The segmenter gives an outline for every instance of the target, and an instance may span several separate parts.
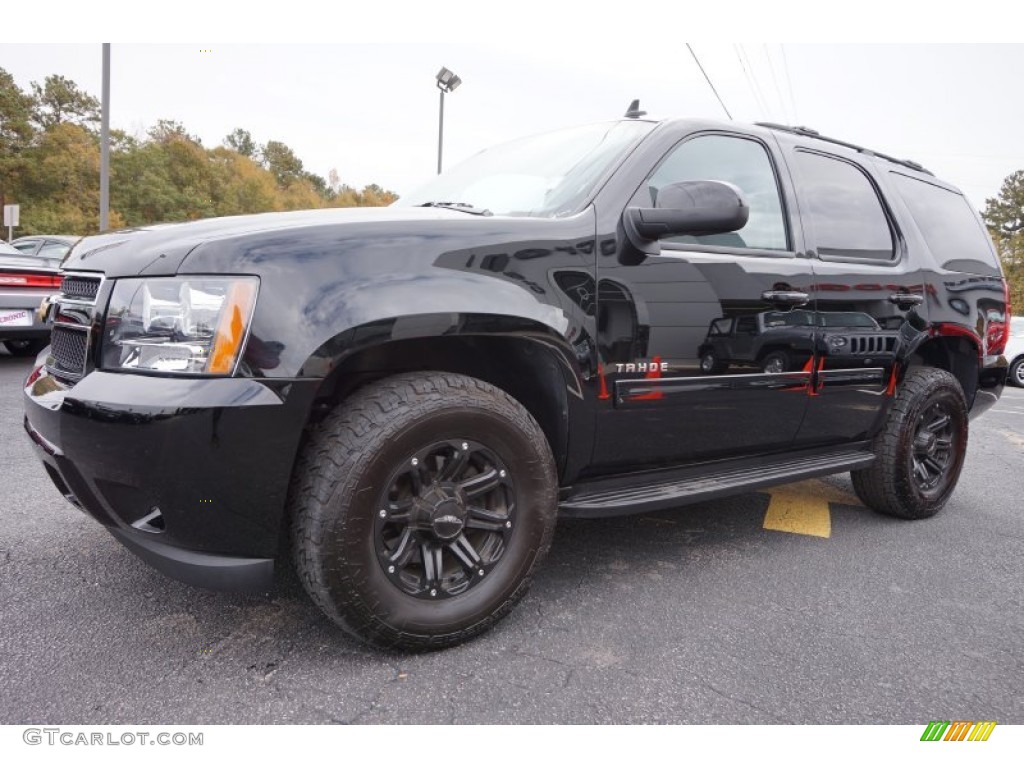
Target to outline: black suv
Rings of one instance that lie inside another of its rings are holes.
[[[1006,380],[1008,293],[996,256],[978,216],[960,193],[919,166],[797,128],[687,120],[624,119],[520,140],[479,154],[389,208],[279,213],[140,229],[85,239],[68,256],[50,349],[25,382],[25,427],[57,488],[139,556],[171,577],[209,587],[255,589],[271,585],[274,565],[291,559],[312,599],[340,626],[374,645],[414,649],[454,644],[489,628],[516,604],[551,541],[557,515],[591,517],[646,512],[795,479],[851,471],[856,491],[870,508],[901,518],[929,518],[951,497],[964,461],[969,418],[994,405]],[[766,336],[781,317],[785,356],[703,360],[710,328],[735,334],[743,323]]]

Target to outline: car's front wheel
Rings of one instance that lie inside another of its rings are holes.
[[[484,631],[509,612],[526,591],[534,569],[550,545],[555,525],[557,484],[553,458],[543,431],[523,406],[502,391],[482,381],[459,375],[430,372],[399,375],[371,384],[342,403],[320,423],[302,453],[291,492],[293,558],[303,584],[317,605],[346,631],[375,646],[419,650],[457,644]]]
[[[877,458],[873,466],[851,472],[854,489],[866,505],[883,514],[905,519],[921,519],[934,515],[945,505],[955,488],[964,460],[968,437],[968,411],[962,389],[956,378],[947,371],[933,368],[916,368],[908,372],[893,403],[884,430],[875,438],[874,447]]]
[[[1009,382],[1019,387],[1024,387],[1024,356],[1017,359],[1010,365],[1008,378]]]

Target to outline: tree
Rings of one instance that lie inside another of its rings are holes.
[[[28,169],[23,153],[33,140],[35,131],[31,123],[33,99],[19,88],[10,74],[0,67],[0,194],[12,199],[21,179]]]
[[[302,162],[287,145],[282,142],[271,140],[262,147],[261,154],[263,164],[275,177],[280,188],[285,189],[295,182],[304,178],[305,174]]]
[[[237,128],[224,138],[223,145],[233,150],[242,156],[254,160],[257,156],[257,147],[249,131],[241,128]]]
[[[100,103],[96,98],[82,90],[71,80],[59,75],[51,75],[46,78],[42,87],[36,82],[31,83],[35,103],[32,118],[44,130],[66,122],[70,122],[86,127],[94,126],[100,119]]]
[[[1024,309],[1024,170],[1020,170],[1006,177],[997,197],[986,200],[986,207],[982,214],[994,241],[1010,286],[1012,304],[1019,312]]]

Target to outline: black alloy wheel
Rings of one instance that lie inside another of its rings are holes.
[[[504,463],[488,447],[467,439],[455,439],[433,444],[417,452],[394,471],[379,501],[375,532],[378,562],[392,583],[407,594],[424,599],[444,599],[463,594],[485,579],[506,551],[515,523],[516,499],[513,479]]]
[[[921,492],[926,495],[936,492],[948,481],[950,473],[956,465],[956,458],[953,447],[956,439],[956,428],[953,415],[947,403],[943,401],[934,401],[920,416],[914,437],[911,459],[914,476]]]

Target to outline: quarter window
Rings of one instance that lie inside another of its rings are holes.
[[[809,219],[819,255],[855,259],[890,260],[894,258],[894,242],[889,222],[875,189],[865,173],[852,164],[841,160],[808,152],[797,152],[797,163],[801,179],[801,204],[805,217]]]
[[[750,208],[749,220],[745,227],[737,232],[703,236],[684,236],[665,238],[663,242],[775,250],[788,250],[788,244],[782,204],[775,172],[765,148],[757,141],[732,136],[706,135],[688,140],[674,149],[647,181],[652,203],[656,202],[658,190],[668,184],[685,181],[712,180],[729,182],[740,188]]]

